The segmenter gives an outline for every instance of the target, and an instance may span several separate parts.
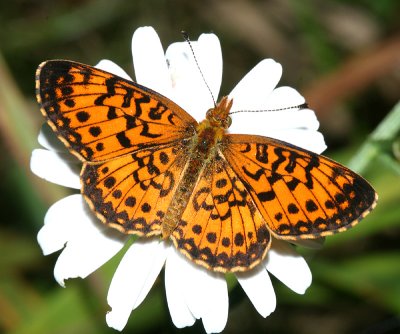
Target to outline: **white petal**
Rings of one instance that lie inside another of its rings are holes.
[[[325,143],[323,135],[317,131],[297,129],[292,129],[292,130],[266,131],[264,135],[265,136],[281,140],[294,145],[300,147],[318,154],[322,153],[327,147]]]
[[[285,86],[281,86],[273,90],[269,96],[264,107],[265,109],[270,110],[276,109],[291,108],[290,110],[297,112],[300,108],[293,108],[297,106],[302,106],[305,102],[304,98],[298,91],[293,88]],[[312,120],[316,119],[315,114]],[[317,129],[319,124],[317,123]]]
[[[261,266],[249,272],[241,273],[237,273],[236,276],[238,281],[256,309],[264,318],[271,314],[275,310],[276,306],[276,298],[272,283],[268,274],[266,270]]]
[[[182,259],[174,247],[171,246],[165,266],[165,284],[168,307],[174,324],[177,328],[181,328],[193,325],[196,319],[188,307],[186,299],[187,299],[186,292],[188,288],[194,288],[189,284],[185,270],[189,266],[185,263],[187,260]]]
[[[245,109],[247,110],[256,112],[247,112],[237,113],[232,115],[232,119],[233,123],[239,123],[239,126],[244,121],[252,122],[253,126],[260,126],[261,131],[269,129],[302,129],[317,130],[319,127],[319,123],[315,115],[314,111],[307,108],[297,108],[304,104],[305,100],[295,89],[288,87],[280,87],[273,90],[271,94],[265,96],[265,103],[260,109]],[[259,130],[255,130],[254,134],[262,134]],[[256,110],[267,110],[264,112],[258,112]]]
[[[161,42],[155,30],[151,27],[141,27],[136,30],[132,38],[132,52],[136,81],[140,84],[154,90],[167,97],[171,98],[171,81]]]
[[[292,246],[285,242],[280,240],[274,239],[272,242],[272,246],[267,255],[266,266],[267,270],[280,280],[283,283],[295,292],[302,295],[311,284],[312,276],[311,272],[304,258],[295,252]]]
[[[228,314],[228,295],[226,281],[224,276],[220,274],[211,272],[201,267],[190,262],[179,253],[181,263],[179,264],[180,272],[186,280],[182,285],[182,293],[184,294],[187,305],[194,317],[203,321],[203,325],[207,333],[214,333],[222,331],[226,325]]]
[[[99,268],[114,256],[124,246],[124,242],[119,239],[111,237],[105,233],[99,233],[99,231],[94,233],[86,234],[81,233],[80,238],[75,238],[69,241],[57,260],[54,270],[54,275],[58,283],[63,286],[66,279],[79,277],[84,278]]]
[[[132,81],[132,79],[120,66],[109,60],[105,59],[103,59],[96,65],[95,66],[95,67],[108,72],[114,74],[130,81]]]
[[[83,199],[81,195],[76,194],[64,198],[53,204],[46,213],[44,220],[44,225],[39,232],[37,238],[37,240],[45,256],[63,248],[65,244],[79,229],[79,220],[87,214],[83,207]]]
[[[207,83],[211,90],[213,98],[217,101],[222,80],[222,71],[223,67],[221,46],[218,37],[214,34],[202,34],[198,40],[198,46],[199,54],[197,59],[201,70]],[[206,110],[203,111],[205,114]]]
[[[319,127],[319,123],[313,110],[307,109],[289,109],[287,110],[260,112],[249,112],[237,113],[232,115],[232,124],[230,128],[230,132],[235,133],[246,133],[242,132],[250,129],[243,129],[243,123],[248,123],[252,134],[264,135],[265,131],[287,129],[303,129],[316,131]]]
[[[171,259],[177,269],[175,275],[179,275],[179,278],[175,277],[180,283],[180,291],[183,296],[181,297],[187,306],[194,318],[198,319],[202,319],[204,327],[207,333],[213,333],[222,331],[226,324],[228,315],[228,295],[226,281],[224,275],[209,271],[189,261],[181,254],[176,249],[174,255],[171,251]],[[189,321],[189,317],[186,313],[186,320]]]
[[[203,313],[203,309],[207,307],[208,302],[205,295],[202,293],[203,289],[198,288],[203,286],[203,278],[207,272],[197,265],[192,263],[181,254],[177,250],[173,249],[170,256],[171,256],[175,266],[179,268],[176,273],[185,279],[181,281],[181,290],[184,299],[188,308],[195,318],[197,319],[201,318]]]
[[[60,285],[64,286],[64,280],[71,278],[79,277],[84,278],[97,269],[117,253],[124,245],[126,237],[120,233],[104,227],[90,211],[81,195],[72,195],[56,203],[58,206],[45,216],[45,226],[49,225],[53,227],[53,232],[56,225],[60,226],[60,233],[65,232],[67,244],[57,260],[54,270],[54,274],[55,278]],[[62,236],[56,233],[52,233],[57,237],[60,243]],[[48,239],[51,235],[48,233],[46,237]],[[70,227],[66,226],[70,223]]]
[[[70,154],[68,150],[62,142],[57,137],[54,132],[47,123],[44,123],[41,128],[39,133],[38,140],[39,144],[45,148],[51,151],[61,152],[64,153],[68,153]]]
[[[30,163],[30,167],[33,173],[42,178],[50,182],[75,189],[80,189],[80,181],[79,172],[81,167],[79,161],[70,154],[40,149],[33,149]],[[72,160],[76,160],[73,163]]]
[[[207,279],[202,279],[202,285],[207,289],[202,292],[207,296],[208,302],[208,307],[203,310],[202,319],[203,325],[207,333],[219,333],[225,328],[228,316],[229,305],[227,287],[225,277],[218,275],[214,275],[210,274]]]
[[[107,325],[118,330],[122,330],[125,326],[132,310],[139,306],[148,293],[162,268],[168,252],[164,242],[160,242],[160,240],[155,239],[153,240],[137,240],[128,250],[121,261],[113,277],[108,293],[107,300],[112,309],[106,316]]]
[[[191,50],[187,42],[180,42],[171,44],[167,49],[166,54],[172,79],[173,91],[174,95],[173,100],[184,109],[190,113],[193,117],[199,121],[204,119],[206,111],[213,106],[213,96],[216,101],[217,99],[222,78],[222,57],[221,50],[218,38],[212,34],[204,34],[200,36],[198,43],[195,41],[191,42],[197,60],[205,79],[211,90],[212,96],[206,85],[197,66]]]
[[[255,66],[236,86],[228,96],[233,99],[232,111],[247,110],[263,110],[268,100],[269,96],[280,80],[282,73],[282,68],[280,64],[271,59],[265,59]]]
[[[303,148],[319,154],[323,152],[327,147],[325,143],[323,135],[317,131],[319,124],[313,111],[309,109],[303,109],[301,110],[291,110],[271,112],[261,113],[240,113],[232,115],[232,124],[229,130],[230,133],[245,134],[254,134],[273,138],[281,140]]]

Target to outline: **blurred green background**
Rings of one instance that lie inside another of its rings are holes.
[[[44,0],[0,1],[0,197],[0,333],[114,333],[105,323],[107,289],[120,255],[85,280],[77,279],[68,281],[64,290],[54,281],[52,272],[58,253],[44,258],[36,242],[36,235],[43,223],[43,218],[48,206],[67,194],[67,190],[41,180],[29,172],[30,151],[38,146],[36,138],[43,120],[34,97],[34,73],[39,63],[47,59],[62,58],[93,64],[104,58],[112,59],[133,75],[130,45],[132,33],[138,26],[153,25],[159,34],[164,46],[182,39],[180,31],[185,29],[194,40],[203,32],[214,32],[219,36],[223,50],[224,68],[222,94],[227,94],[243,75],[262,59],[272,57],[283,65],[284,73],[280,85],[289,85],[297,88],[316,112],[329,148],[324,154],[347,164],[400,98],[400,1],[394,0],[306,0],[240,1],[208,0],[200,1]],[[278,300],[276,311],[266,319],[260,317],[240,288],[235,286],[230,294],[230,313],[225,333],[241,333],[245,331],[276,333],[400,333],[400,221],[399,134],[398,129],[374,141],[373,146],[379,153],[359,171],[375,186],[380,198],[377,209],[351,231],[328,238],[323,249],[316,251],[302,250],[313,272],[313,283],[305,295],[297,295],[273,278]],[[124,332],[141,333],[203,332],[201,321],[191,328],[179,330],[172,325],[166,304],[162,274],[145,302],[133,313]],[[363,162],[353,160],[352,166],[360,170]]]

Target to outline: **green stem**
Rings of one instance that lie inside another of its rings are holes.
[[[376,159],[382,150],[382,145],[393,142],[400,131],[400,101],[391,111],[381,122],[377,127],[371,134],[367,140],[358,151],[348,164],[350,168],[360,173],[364,172],[364,171],[371,162]]]

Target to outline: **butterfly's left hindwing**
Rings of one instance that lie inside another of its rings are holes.
[[[378,196],[366,180],[342,165],[327,158],[280,141],[260,136],[240,135],[226,135],[223,154],[228,162],[251,195],[253,201],[265,220],[269,229],[276,238],[294,240],[301,238],[314,238],[328,235],[342,231],[354,225],[374,208]]]
[[[126,234],[134,234],[143,236],[160,235],[162,222],[182,176],[182,170],[187,162],[184,144],[178,145],[167,145],[148,148],[101,163],[91,164],[85,162],[81,173],[82,187],[82,193],[93,210],[102,221]]]
[[[76,156],[84,161],[105,161],[151,146],[174,142],[192,136],[195,130],[196,122],[191,116],[173,102],[159,94],[149,89],[109,73],[87,65],[63,60],[55,60],[42,63],[38,68],[36,81],[37,97],[42,112],[46,117],[49,124],[59,137]]]

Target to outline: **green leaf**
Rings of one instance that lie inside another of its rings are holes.
[[[322,281],[329,285],[358,297],[368,303],[376,304],[388,310],[400,314],[400,252],[387,252],[385,253],[369,254],[360,258],[342,262],[315,262],[311,265],[314,276],[316,280]]]
[[[90,312],[86,307],[85,295],[81,293],[77,286],[70,286],[65,289],[60,288],[55,290],[45,298],[43,305],[39,308],[30,316],[25,318],[23,323],[14,331],[9,334],[22,334],[39,333],[43,334],[66,333],[98,333],[104,327],[106,327],[105,318],[103,317],[102,321],[91,316]]]
[[[36,242],[35,238],[29,238],[25,236],[12,233],[2,229],[0,232],[0,254],[3,254],[0,257],[0,272],[4,275],[7,273],[18,270],[22,267],[32,267],[39,263],[42,259],[42,255]]]

